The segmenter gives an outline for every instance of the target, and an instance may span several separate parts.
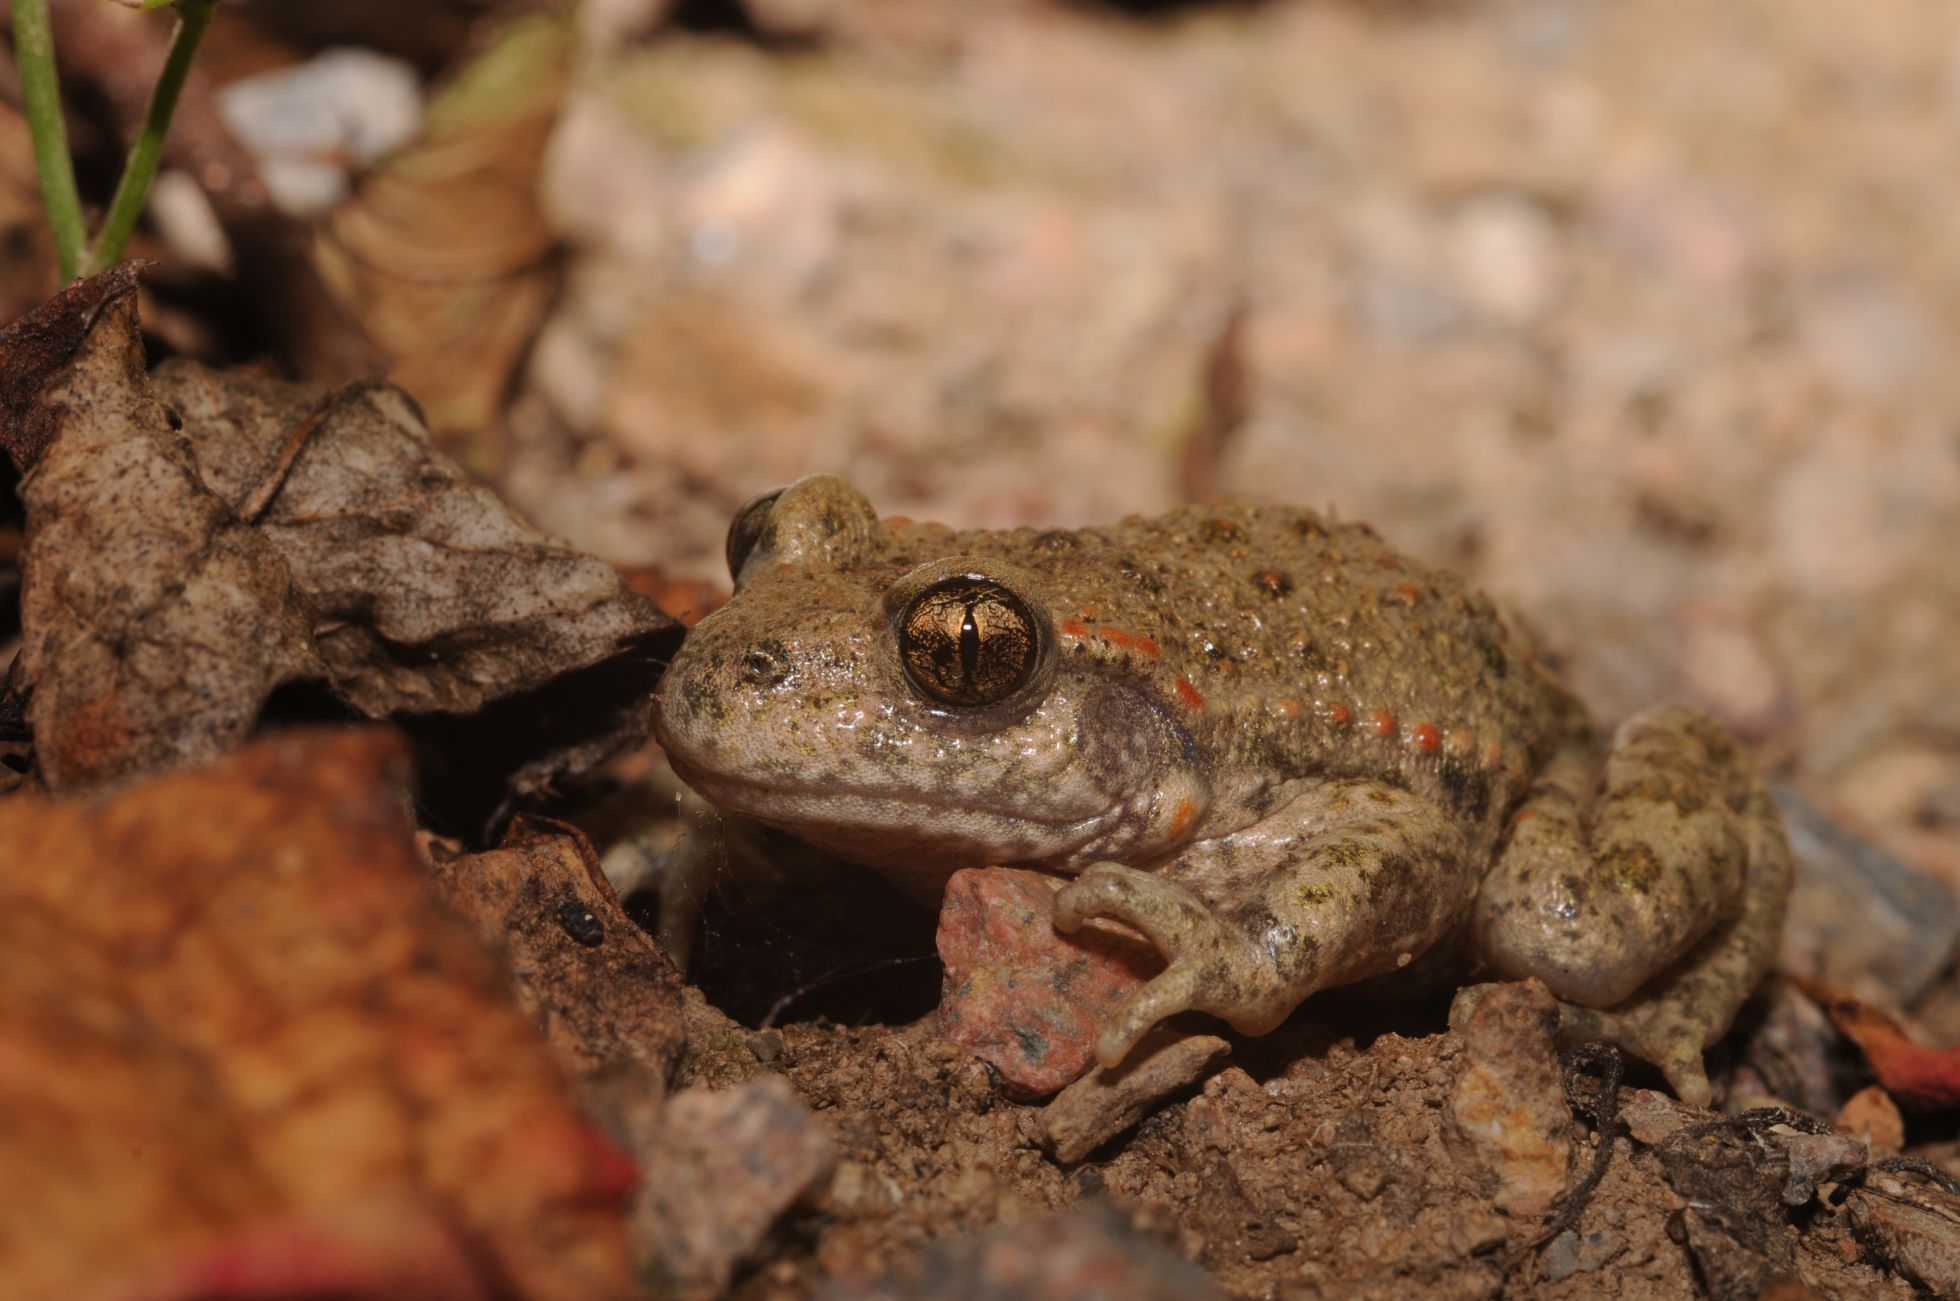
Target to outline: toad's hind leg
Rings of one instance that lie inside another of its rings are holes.
[[[1563,1001],[1562,1038],[1611,1042],[1659,1067],[1682,1099],[1704,1105],[1710,1097],[1701,1052],[1726,1032],[1737,1011],[1774,960],[1791,879],[1790,852],[1759,775],[1722,727],[1707,715],[1685,706],[1665,706],[1629,719],[1612,739],[1602,773],[1588,746],[1575,742],[1549,762],[1513,820],[1511,837],[1479,894],[1473,921],[1473,950],[1486,966],[1503,976],[1538,976]]]

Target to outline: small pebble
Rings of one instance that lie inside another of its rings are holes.
[[[1862,1139],[1876,1155],[1894,1155],[1903,1148],[1905,1140],[1903,1118],[1895,1102],[1881,1086],[1871,1085],[1861,1090],[1846,1101],[1836,1116],[1834,1126],[1840,1133]]]
[[[1534,981],[1476,986],[1461,992],[1451,1010],[1450,1027],[1463,1037],[1466,1061],[1451,1099],[1452,1118],[1499,1180],[1495,1205],[1516,1220],[1536,1220],[1544,1215],[1564,1191],[1571,1159],[1571,1116],[1554,1039],[1558,1022],[1557,1003],[1541,983]]]
[[[352,48],[327,50],[306,62],[236,81],[217,91],[218,106],[227,127],[258,160],[263,178],[278,208],[300,218],[325,211],[348,192],[353,171],[408,141],[422,125],[423,109],[418,75],[411,64],[370,51]]]
[[[1067,1164],[1083,1159],[1098,1146],[1131,1127],[1164,1098],[1198,1080],[1231,1050],[1228,1041],[1213,1035],[1183,1035],[1161,1027],[1145,1037],[1127,1059],[1114,1069],[1095,1071],[1065,1088],[1042,1112],[1044,1144],[1057,1161]]]

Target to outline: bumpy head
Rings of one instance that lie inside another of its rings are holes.
[[[695,629],[666,674],[657,703],[657,732],[679,774],[708,799],[861,861],[930,880],[956,867],[988,862],[1068,862],[1148,844],[1172,815],[1164,806],[1191,803],[1193,781],[1172,771],[1188,744],[1156,707],[1124,684],[1062,657],[1040,577],[986,550],[987,535],[881,525],[865,498],[840,479],[823,475],[757,499],[737,515],[727,539],[735,596]]]

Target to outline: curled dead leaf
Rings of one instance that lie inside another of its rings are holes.
[[[1840,1032],[1853,1041],[1863,1054],[1884,1090],[1908,1111],[1948,1111],[1960,1106],[1960,1048],[1932,1048],[1917,1042],[1897,1019],[1856,997],[1807,979],[1791,976],[1792,981],[1827,1013]]]
[[[390,384],[359,384],[331,389],[175,362],[153,377],[159,396],[176,414],[203,480],[244,519],[255,521],[318,609],[317,646],[337,691],[364,714],[469,713],[498,698],[520,693],[667,633],[673,625],[604,563],[530,528],[491,491],[434,448],[414,402]]]
[[[580,1118],[546,1047],[508,999],[497,964],[435,896],[415,856],[405,809],[405,750],[387,732],[283,736],[218,762],[86,800],[15,796],[0,814],[0,1116],[0,1170],[14,1195],[0,1224],[0,1294],[15,1298],[212,1296],[213,1279],[259,1278],[265,1295],[610,1297],[629,1294],[621,1206],[631,1172]]]
[[[10,449],[27,464],[19,489],[27,517],[22,580],[20,673],[43,780],[58,791],[213,758],[242,741],[275,687],[324,672],[312,643],[313,610],[275,550],[207,488],[145,378],[133,271],[123,269],[78,285],[5,333],[4,348],[31,346],[46,371],[25,413],[9,413]]]
[[[511,23],[432,102],[423,136],[378,166],[326,222],[316,242],[315,259],[321,277],[395,362],[389,375],[425,403],[434,428],[446,437],[485,430],[497,421],[513,372],[526,353],[558,284],[554,234],[544,219],[536,188],[542,155],[556,118],[570,55],[570,28],[558,17],[537,15]]]
[[[242,742],[279,686],[303,680],[325,683],[344,712],[409,719],[451,824],[476,826],[511,795],[537,792],[644,736],[648,696],[680,628],[604,564],[529,528],[491,492],[433,449],[418,410],[402,391],[381,383],[324,388],[178,363],[144,374],[133,273],[124,269],[85,283],[0,333],[0,352],[22,362],[0,382],[0,439],[24,464],[23,650],[14,685],[25,698],[43,779],[52,790],[72,789],[208,759]]]
[[[53,413],[40,405],[41,392],[70,365],[105,305],[133,293],[143,263],[125,263],[89,280],[78,281],[0,330],[0,446],[23,471],[33,464],[53,434]]]

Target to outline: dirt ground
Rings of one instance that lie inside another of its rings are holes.
[[[1461,1040],[1408,1013],[1387,1018],[1408,1031],[1339,1032],[1368,1018],[1347,1013],[1332,1032],[1307,1020],[1240,1050],[1190,1098],[1165,1107],[1079,1164],[1061,1166],[1042,1150],[1039,1106],[1006,1099],[986,1067],[938,1037],[930,1021],[908,1029],[803,1024],[697,1040],[717,1048],[689,1054],[678,1082],[728,1083],[763,1070],[783,1074],[838,1144],[838,1170],[826,1190],[762,1251],[732,1293],[741,1298],[884,1295],[863,1290],[871,1279],[905,1270],[918,1252],[951,1235],[1010,1231],[1076,1207],[1113,1204],[1129,1229],[1134,1259],[1128,1287],[1177,1257],[1200,1264],[1224,1295],[1239,1297],[1736,1297],[1761,1295],[1777,1279],[1795,1296],[1910,1297],[1916,1289],[1864,1250],[1839,1193],[1785,1221],[1787,1207],[1739,1198],[1731,1210],[1761,1227],[1781,1268],[1753,1266],[1738,1280],[1720,1275],[1726,1248],[1689,1238],[1682,1219],[1691,1202],[1670,1179],[1667,1154],[1650,1133],[1617,1131],[1604,1175],[1573,1222],[1550,1234],[1493,1206],[1499,1180],[1453,1119],[1452,1095],[1463,1068]],[[1575,1121],[1574,1176],[1597,1155],[1591,1129]],[[995,1296],[969,1275],[957,1285],[894,1295]],[[1115,1292],[1044,1291],[1039,1295],[1128,1295]],[[1660,1094],[1641,1094],[1648,1106],[1670,1108]],[[1213,1295],[1198,1285],[1173,1295]]]

